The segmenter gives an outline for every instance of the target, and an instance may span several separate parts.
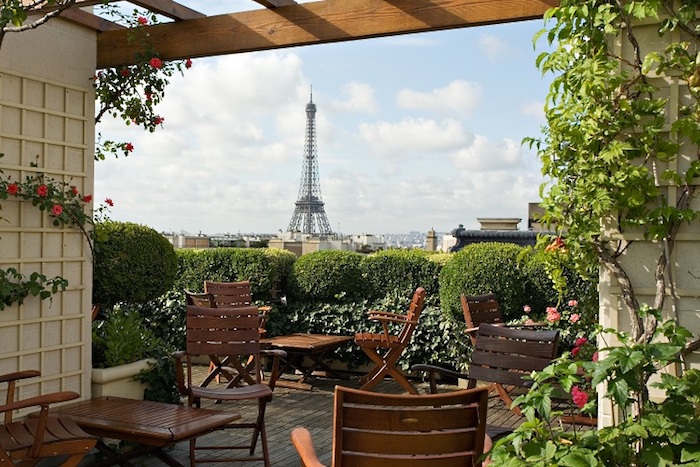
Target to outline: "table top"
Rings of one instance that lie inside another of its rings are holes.
[[[269,346],[285,350],[320,351],[333,349],[353,339],[351,336],[346,336],[319,334],[313,334],[295,333],[295,334],[279,336],[270,338],[265,338],[260,340],[261,345],[265,346]]]
[[[234,412],[203,409],[151,401],[136,400],[107,396],[51,408],[51,414],[62,414],[70,417],[84,430],[93,435],[137,442],[145,445],[160,446],[194,437],[225,425],[241,418],[240,414]]]

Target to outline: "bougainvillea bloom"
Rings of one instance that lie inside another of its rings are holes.
[[[142,16],[139,16],[137,20],[140,25],[147,25],[148,23],[148,19]]]
[[[51,214],[55,216],[59,216],[63,212],[63,208],[62,206],[58,204],[54,204],[51,211]]]
[[[577,386],[573,386],[571,393],[574,404],[581,409],[585,406],[588,401],[588,394],[584,391],[583,391]]]
[[[188,58],[185,63],[185,67],[188,69],[191,68],[192,64],[192,60],[189,58]]]
[[[150,59],[149,64],[154,68],[158,69],[162,68],[163,63],[162,60],[156,57],[154,57]]]
[[[41,197],[44,197],[48,195],[48,189],[47,185],[42,184],[37,187],[37,195]]]
[[[19,186],[16,184],[18,183],[13,183],[9,185],[8,185],[6,189],[7,193],[10,195],[16,195],[19,191]]]
[[[86,195],[83,197],[83,201],[86,203],[88,203],[92,201],[93,196],[91,195]]]
[[[125,148],[126,151],[131,152],[134,150],[134,147],[132,143],[126,143]]]
[[[113,200],[110,198],[106,198],[105,201],[105,203],[111,207],[115,206],[114,205]]]

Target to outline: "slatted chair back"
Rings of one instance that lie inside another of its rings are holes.
[[[250,281],[226,282],[222,282],[204,281],[204,291],[213,295],[217,307],[233,307],[252,306],[252,301],[251,285]]]
[[[407,467],[428,465],[444,467],[461,466],[481,466],[479,459],[483,452],[488,394],[488,389],[480,388],[435,395],[403,395],[375,393],[337,386],[335,390],[335,407],[333,443],[333,466],[394,467]]]
[[[463,294],[460,296],[463,313],[467,329],[472,345],[475,345],[476,331],[479,325],[483,323],[497,324],[501,325],[505,324],[501,312],[499,303],[497,297],[494,293],[479,295],[467,295]]]
[[[195,293],[185,289],[186,303],[188,305],[193,305],[202,307],[215,308],[216,304],[214,298],[214,296],[210,293]]]

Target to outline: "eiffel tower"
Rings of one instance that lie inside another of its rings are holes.
[[[333,234],[331,227],[326,215],[321,195],[318,167],[315,120],[316,106],[313,102],[313,97],[311,91],[310,101],[306,106],[307,119],[303,163],[298,199],[295,204],[295,210],[287,230],[291,232],[300,232],[304,234],[315,234],[324,237]]]

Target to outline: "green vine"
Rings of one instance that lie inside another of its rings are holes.
[[[43,275],[36,272],[32,273],[28,278],[14,268],[9,268],[6,270],[0,269],[0,310],[15,303],[22,304],[25,298],[29,296],[37,296],[42,300],[48,298],[59,291],[64,291],[68,285],[68,281],[61,277],[54,277],[50,279]]]

